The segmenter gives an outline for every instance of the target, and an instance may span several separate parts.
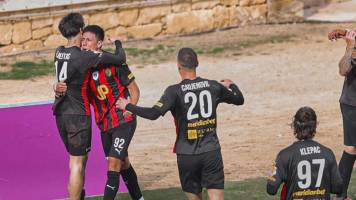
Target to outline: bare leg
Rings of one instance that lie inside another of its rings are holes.
[[[70,200],[80,200],[81,195],[84,184],[85,169],[87,158],[87,156],[71,156],[70,154],[70,161],[69,165],[70,169],[70,175],[69,179],[68,188],[69,196]]]
[[[221,189],[209,189],[207,190],[208,192],[208,199],[211,200],[223,200],[223,190]]]
[[[187,196],[188,200],[202,200],[202,193],[196,194],[185,192],[186,196]]]

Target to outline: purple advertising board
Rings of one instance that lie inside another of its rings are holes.
[[[63,199],[68,197],[67,190],[67,183],[69,172],[68,155],[58,133],[52,112],[50,103],[44,104],[0,108],[0,200],[12,200],[27,199],[25,200],[39,199],[43,200],[50,199]],[[87,196],[94,196],[103,194],[106,179],[107,165],[100,139],[100,133],[95,124],[93,124],[92,147],[87,164],[85,186]],[[128,192],[122,180],[120,182],[120,192]]]

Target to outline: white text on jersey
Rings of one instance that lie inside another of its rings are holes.
[[[208,82],[209,81],[200,81],[202,82],[193,83],[182,85],[181,86],[182,91],[184,92],[188,90],[194,90],[208,87],[210,86]]]
[[[56,56],[57,59],[62,59],[69,60],[71,55],[71,53],[62,53],[57,51]]]
[[[300,152],[302,156],[307,155],[313,154],[317,154],[321,153],[320,147],[318,146],[314,146],[312,147],[300,148]]]

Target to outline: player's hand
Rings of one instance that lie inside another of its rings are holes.
[[[117,41],[122,41],[120,39],[109,35],[107,35],[108,40],[109,42],[114,44],[115,42],[115,41],[119,40]]]
[[[65,82],[61,81],[61,82],[56,83],[54,87],[54,91],[60,93],[65,93],[67,90],[67,86]]]
[[[328,33],[328,39],[332,41],[336,40],[343,37],[344,36],[345,36],[347,31],[343,29],[336,29]]]
[[[130,101],[127,99],[123,98],[119,98],[117,102],[116,103],[116,107],[122,110],[126,110],[125,109],[128,103],[129,105]]]
[[[229,89],[231,84],[235,84],[234,83],[232,80],[228,79],[224,79],[219,82],[225,87]]]
[[[132,116],[132,113],[131,112],[126,110],[123,114],[124,117],[126,118]]]
[[[356,45],[355,44],[356,31],[352,30],[347,30],[346,35],[343,37],[342,38],[346,41],[347,45],[347,47],[352,48]]]

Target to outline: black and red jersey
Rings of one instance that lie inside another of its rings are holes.
[[[87,83],[88,77],[88,69],[95,66],[99,63],[103,63],[107,64],[111,63],[119,65],[124,62],[124,57],[115,55],[105,52],[101,54],[97,54],[89,51],[84,51],[79,48],[75,46],[67,48],[63,46],[56,49],[54,61],[55,62],[56,76],[57,81],[64,81],[67,85],[67,90],[65,95],[60,97],[56,98],[53,105],[53,111],[55,115],[71,114],[72,115],[85,115],[90,116],[90,108],[89,104]]]
[[[89,87],[92,95],[91,96],[90,101],[94,108],[95,115],[95,119],[97,124],[102,131],[106,131],[110,129],[118,126],[121,124],[129,122],[135,119],[135,116],[124,117],[123,114],[124,110],[118,109],[116,108],[115,104],[118,98],[126,98],[130,95],[127,87],[135,78],[129,67],[125,64],[119,67],[112,65],[106,66],[101,64],[96,68],[91,69],[89,75]]]

